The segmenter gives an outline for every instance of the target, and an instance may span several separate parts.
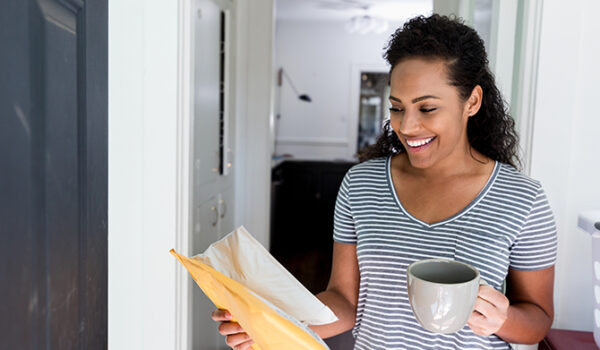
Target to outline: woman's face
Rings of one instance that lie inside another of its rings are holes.
[[[407,151],[408,158],[413,167],[424,169],[429,168],[437,164],[450,164],[461,160],[460,157],[469,156],[469,146],[466,129],[469,115],[476,113],[479,107],[481,98],[473,95],[466,101],[462,100],[456,87],[449,85],[445,63],[440,60],[425,60],[416,58],[403,60],[394,67],[391,73],[390,82],[390,124]]]

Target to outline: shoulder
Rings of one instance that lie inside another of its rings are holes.
[[[387,163],[389,157],[380,157],[376,158],[354,165],[348,172],[359,174],[360,173],[372,171],[377,171],[386,170]]]
[[[495,183],[495,187],[507,192],[524,198],[528,198],[533,201],[543,190],[540,182],[537,180],[519,171],[509,164],[498,162],[498,168]]]
[[[361,181],[367,178],[379,177],[386,178],[388,157],[379,157],[355,165],[351,167],[348,171],[346,175],[346,181]]]
[[[345,192],[350,193],[354,191],[360,192],[377,190],[386,188],[387,184],[387,157],[382,157],[369,160],[355,165],[350,168],[345,175],[340,188]]]
[[[530,223],[542,218],[552,225],[553,220],[548,200],[539,181],[519,171],[510,165],[505,163],[498,162],[497,167],[497,174],[487,197],[486,205],[493,208],[495,216],[518,227],[517,236],[527,232],[526,228]]]

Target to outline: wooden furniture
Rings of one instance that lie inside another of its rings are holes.
[[[556,329],[551,329],[543,340],[539,344],[538,350],[597,350],[600,349],[596,346],[592,332],[575,331]]]

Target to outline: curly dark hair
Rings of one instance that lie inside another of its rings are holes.
[[[489,158],[509,164],[519,169],[521,164],[518,154],[518,136],[515,130],[515,123],[509,112],[500,92],[496,86],[494,77],[488,67],[488,60],[483,41],[475,30],[465,25],[461,19],[434,14],[428,17],[419,16],[409,20],[393,34],[385,49],[384,57],[391,66],[390,73],[399,62],[408,58],[440,59],[446,62],[450,84],[457,87],[460,97],[466,102],[476,85],[482,86],[483,94],[481,109],[467,122],[467,133],[469,142],[472,147]],[[392,155],[406,151],[404,147],[391,127],[389,118],[384,124],[376,143],[358,152],[360,162],[375,158]]]

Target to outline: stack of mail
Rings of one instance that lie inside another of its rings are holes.
[[[185,267],[205,294],[215,303],[216,307],[228,310],[254,341],[253,350],[263,350],[328,349],[327,345],[306,326],[333,323],[338,319],[329,308],[322,303],[273,258],[267,250],[247,232],[244,227],[240,227],[212,245],[203,253],[190,258],[170,251]]]

